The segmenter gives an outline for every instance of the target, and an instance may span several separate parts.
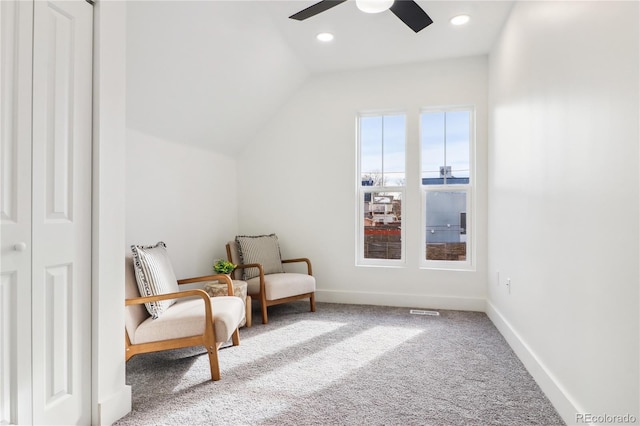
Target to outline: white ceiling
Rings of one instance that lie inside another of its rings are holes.
[[[355,0],[350,0],[303,21],[292,20],[289,16],[315,3],[316,0],[282,1],[263,0],[261,4],[296,55],[311,72],[318,72],[428,61],[436,59],[487,54],[499,33],[512,6],[513,1],[460,1],[456,0],[440,1],[420,0],[416,1],[435,22],[416,34],[390,11],[374,14],[363,13],[357,9]],[[450,24],[450,18],[460,14],[471,15],[471,21],[466,25],[457,27]],[[317,42],[315,35],[321,32],[332,32],[336,38],[330,43]]]
[[[360,12],[351,0],[304,21],[291,20],[287,17],[313,4],[314,0],[193,1],[175,0],[128,0],[127,8],[127,124],[130,128],[170,141],[200,146],[231,155],[237,154],[260,130],[296,90],[312,75],[325,72],[420,62],[445,58],[487,54],[511,9],[513,1],[417,1],[435,22],[416,34],[389,11],[373,15]],[[466,27],[452,27],[449,22],[450,17],[462,13],[471,15],[471,21]],[[335,40],[327,44],[318,43],[314,35],[324,31],[334,32]]]

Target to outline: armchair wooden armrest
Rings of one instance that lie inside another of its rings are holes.
[[[280,262],[285,263],[293,263],[304,262],[308,265],[307,266],[308,275],[313,275],[312,272],[312,268],[310,259],[306,258],[296,258],[292,259],[284,259]]]
[[[139,297],[127,299],[125,299],[125,305],[127,306],[147,303],[156,301],[172,299],[176,299],[197,296],[203,298],[207,302],[209,301],[209,296],[204,290],[198,289],[194,289],[192,290],[186,290],[178,292],[162,294],[159,295]],[[210,311],[211,311],[211,307],[209,303],[205,303],[205,311]],[[209,312],[205,315],[209,316]]]
[[[222,274],[211,275],[198,277],[193,278],[181,279],[177,281],[179,285],[189,284],[193,283],[218,280],[226,282],[228,289],[228,295],[233,297],[234,292],[232,280],[230,279],[228,275]]]
[[[241,269],[252,268],[257,268],[259,269],[259,273],[260,275],[264,275],[263,268],[261,264],[257,263],[254,263],[250,264],[238,264],[236,267],[236,269]]]
[[[258,268],[259,272],[260,282],[260,292],[264,294],[265,288],[264,275],[264,271],[262,265],[258,263],[254,263],[250,264],[238,264],[235,269],[257,268]],[[249,296],[249,289],[247,289],[247,293]]]

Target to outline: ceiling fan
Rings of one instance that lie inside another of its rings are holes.
[[[427,14],[415,1],[411,0],[355,0],[359,9],[368,13],[376,13],[384,11],[388,9],[393,13],[416,33],[422,30],[433,22]],[[347,0],[322,0],[291,16],[289,18],[301,21],[309,18],[336,6]]]

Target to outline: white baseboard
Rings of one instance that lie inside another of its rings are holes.
[[[132,407],[131,403],[132,399],[132,391],[131,386],[125,385],[120,392],[112,395],[98,403],[98,425],[111,425],[131,411]]]
[[[577,424],[576,413],[587,413],[584,409],[579,406],[567,391],[556,378],[541,361],[535,353],[521,337],[518,333],[498,310],[494,305],[487,301],[486,304],[486,312],[488,316],[516,354],[567,425],[573,425]]]
[[[409,294],[361,292],[329,290],[324,290],[318,289],[316,292],[316,301],[320,302],[387,306],[406,307],[424,309],[434,309],[453,310],[476,311],[484,312],[486,305],[486,300],[483,298],[471,298],[444,296],[436,296]]]

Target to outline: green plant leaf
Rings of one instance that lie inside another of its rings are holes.
[[[233,264],[233,263],[223,259],[217,259],[214,264],[213,268],[216,273],[225,274],[230,274],[235,269],[237,265]]]

